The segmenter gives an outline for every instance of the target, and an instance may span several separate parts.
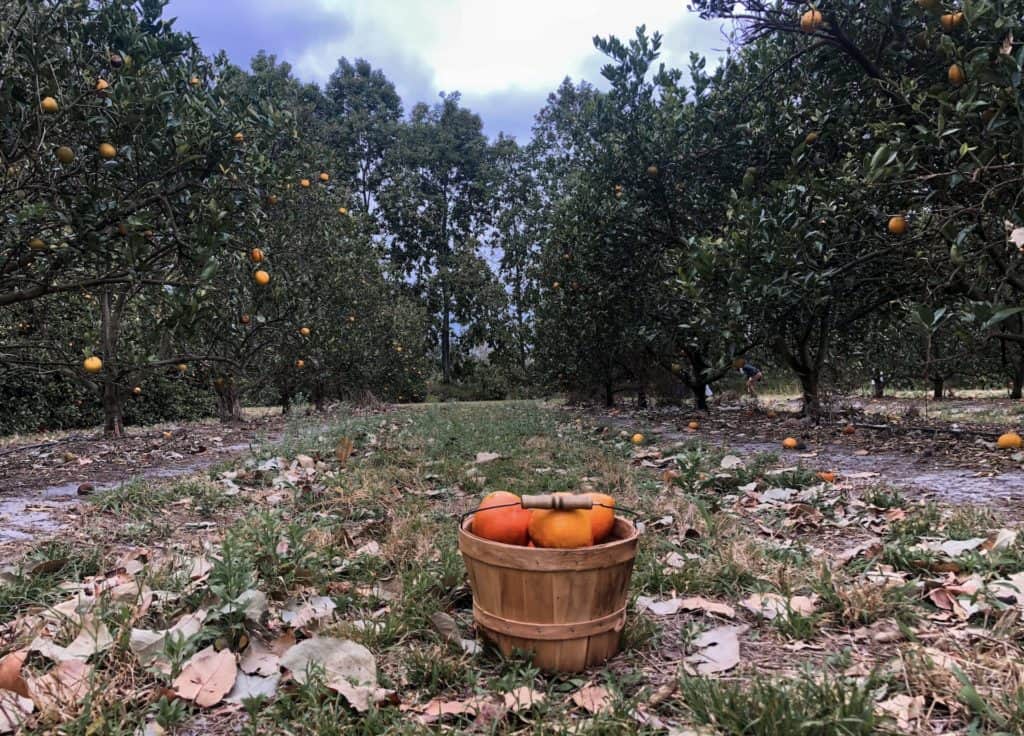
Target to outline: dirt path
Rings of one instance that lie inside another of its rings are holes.
[[[282,417],[267,417],[243,424],[231,426],[207,423],[192,423],[170,428],[138,428],[121,440],[108,440],[94,433],[75,435],[55,440],[12,443],[2,449],[0,456],[0,547],[15,546],[57,533],[64,526],[74,522],[78,497],[120,485],[134,478],[153,479],[185,476],[248,454],[262,445],[279,440],[283,423]]]
[[[685,429],[691,417],[684,413],[669,417],[653,412],[592,413],[594,421],[619,431],[645,432],[650,442],[665,446],[695,440],[731,449],[741,454],[758,453],[776,453],[785,462],[788,457],[793,465],[837,472],[840,477],[854,475],[857,485],[885,484],[917,497],[929,498],[948,503],[982,503],[1024,510],[1024,456],[991,450],[989,444],[977,438],[927,435],[915,436],[859,429],[854,435],[843,435],[838,427],[806,428],[792,418],[740,414],[736,411],[719,411],[705,417],[692,416],[702,425],[695,432]],[[787,436],[799,437],[807,447],[803,451],[784,451],[780,440]]]

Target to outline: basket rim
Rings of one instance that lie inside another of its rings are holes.
[[[576,548],[555,548],[531,547],[504,543],[480,537],[469,530],[468,526],[472,519],[471,517],[464,519],[459,527],[459,534],[471,538],[474,542],[500,549],[514,550],[521,553],[544,555],[556,554],[563,558],[570,553],[589,554],[596,550],[606,550],[613,549],[617,546],[631,545],[637,541],[640,533],[635,524],[626,518],[617,515],[614,517],[617,527],[620,522],[630,527],[628,536],[618,538],[599,544]]]

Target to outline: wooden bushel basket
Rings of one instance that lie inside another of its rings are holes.
[[[534,665],[546,671],[575,672],[600,664],[618,652],[628,601],[628,589],[637,548],[638,534],[634,524],[617,516],[609,540],[602,544],[578,549],[530,548],[485,540],[469,531],[470,519],[464,519],[459,530],[459,548],[465,561],[473,594],[474,619],[481,632],[507,656],[517,649],[532,652]]]

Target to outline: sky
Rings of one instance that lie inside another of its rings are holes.
[[[482,117],[487,135],[494,137],[500,131],[527,141],[535,113],[543,106],[548,94],[567,76],[601,85],[600,69],[606,59],[593,47],[592,36],[614,34],[626,40],[641,23],[664,34],[663,59],[667,65],[686,68],[691,50],[707,56],[710,68],[728,45],[720,22],[705,22],[687,9],[683,0],[317,0],[170,0],[165,16],[178,18],[177,29],[190,31],[208,54],[224,49],[234,62],[244,67],[261,48],[290,63],[299,79],[325,84],[340,57],[366,58],[394,82],[407,111],[418,101],[435,102],[440,92],[462,92],[463,103]]]

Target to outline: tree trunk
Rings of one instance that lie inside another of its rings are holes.
[[[312,397],[314,405],[314,409],[318,412],[323,412],[325,407],[325,399],[326,393],[324,384],[321,379],[318,379],[313,382]]]
[[[441,354],[442,363],[443,383],[448,384],[451,382],[450,338],[450,311],[445,303],[443,315],[443,325],[441,339]],[[445,296],[445,302],[447,301],[447,296]]]
[[[648,408],[648,401],[647,394],[645,386],[641,383],[638,387],[637,392],[637,404],[638,408]]]
[[[808,370],[797,373],[801,388],[804,415],[818,423],[821,415],[821,407],[819,393],[819,375],[817,370]]]
[[[103,387],[102,402],[104,413],[104,432],[107,437],[116,438],[122,437],[124,432],[123,416],[120,398],[116,383],[112,376],[108,375],[104,377]]]
[[[215,391],[217,395],[218,415],[221,423],[239,423],[244,421],[244,416],[240,396],[234,381],[229,379],[220,385],[215,385]]]
[[[604,387],[605,389],[605,406],[608,408],[612,408],[615,404],[613,387],[611,382],[606,382]]]
[[[876,371],[873,381],[873,398],[880,399],[884,397],[885,384],[883,375],[880,371]]]
[[[707,384],[699,380],[697,382],[698,385],[690,387],[694,394],[694,403],[696,410],[705,412],[708,411],[708,407],[706,391]]]
[[[282,415],[286,415],[290,413],[291,407],[291,400],[292,398],[290,388],[286,387],[281,387],[279,391],[279,402],[282,411]]]
[[[102,293],[100,301],[101,313],[101,332],[100,339],[104,369],[102,388],[102,403],[104,414],[104,432],[107,437],[120,438],[124,434],[123,411],[117,384],[117,337],[119,329],[119,312],[112,303],[111,288],[106,288]]]
[[[932,378],[933,398],[935,400],[940,400],[943,398],[944,388],[944,380],[941,376]]]

